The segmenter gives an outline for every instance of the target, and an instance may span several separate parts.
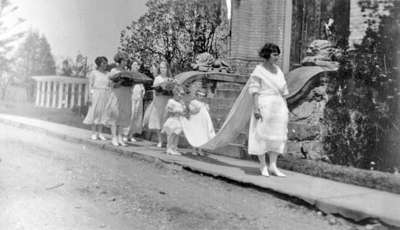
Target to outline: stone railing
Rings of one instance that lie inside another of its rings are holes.
[[[75,106],[82,106],[87,104],[88,100],[88,85],[89,81],[85,78],[81,78],[58,76],[35,76],[31,77],[36,81],[36,93],[35,106],[41,107],[52,108],[72,108]]]

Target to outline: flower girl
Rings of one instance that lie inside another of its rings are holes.
[[[183,124],[186,138],[190,144],[193,148],[193,154],[195,155],[200,154],[198,155],[203,155],[202,151],[199,147],[207,142],[215,136],[215,132],[213,124],[211,118],[209,114],[209,107],[205,100],[206,94],[204,90],[196,90],[196,98],[191,101],[189,105],[189,111],[190,115],[188,121],[184,120]]]
[[[162,133],[167,133],[167,144],[166,153],[173,155],[182,155],[177,149],[178,144],[179,140],[179,136],[183,133],[183,128],[182,124],[185,119],[186,107],[183,101],[184,90],[180,85],[176,85],[173,90],[173,98],[169,99],[166,106],[166,111],[168,117],[163,126]]]

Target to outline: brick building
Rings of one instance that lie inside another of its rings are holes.
[[[354,0],[231,0],[231,33],[230,56],[231,63],[240,74],[248,74],[260,60],[257,53],[261,46],[268,41],[277,44],[281,49],[282,53],[280,63],[281,67],[285,73],[296,67],[304,56],[304,52],[307,46],[312,40],[324,38],[324,24],[330,18],[334,19],[336,39],[339,46],[359,41],[363,37],[366,27],[363,22],[363,13],[358,5],[358,1]]]

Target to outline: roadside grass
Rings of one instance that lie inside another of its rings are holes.
[[[400,174],[394,174],[385,172],[361,169],[346,166],[336,165],[320,161],[296,158],[288,156],[278,158],[278,164],[281,168],[313,176],[350,184],[361,186],[384,191],[400,194]]]
[[[78,114],[74,112],[70,109],[56,109],[44,108],[36,107],[30,103],[16,103],[4,101],[0,101],[0,113],[10,114],[27,117],[39,119],[47,121],[76,127],[86,129],[90,129],[89,126],[82,123],[84,116]]]
[[[350,167],[335,165],[320,161],[295,158],[288,155],[289,156],[280,157],[278,163],[281,168],[309,175],[341,182],[380,190],[400,194],[400,174],[395,174],[377,171],[366,170]],[[23,104],[0,101],[0,113],[3,113],[39,119],[51,122],[58,123],[84,129],[90,129],[90,127],[82,123],[85,114],[80,114],[69,109],[52,109],[36,107],[28,103]],[[106,129],[104,130],[107,132],[110,130]]]

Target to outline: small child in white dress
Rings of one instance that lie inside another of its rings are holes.
[[[192,153],[194,155],[203,155],[203,151],[199,147],[207,142],[215,136],[215,132],[213,124],[211,118],[209,114],[209,108],[208,104],[204,100],[207,94],[202,90],[197,90],[195,96],[196,94],[196,99],[194,99],[190,102],[189,107],[190,116],[187,122],[185,120],[184,125],[185,135],[190,144],[194,147]]]
[[[179,136],[183,133],[182,121],[186,119],[185,117],[186,111],[186,107],[182,99],[183,94],[184,96],[184,89],[180,86],[175,86],[173,93],[174,94],[173,98],[169,99],[166,106],[166,111],[168,117],[163,126],[162,133],[167,133],[167,144],[166,153],[173,155],[182,155],[177,149],[178,144],[179,140]]]

